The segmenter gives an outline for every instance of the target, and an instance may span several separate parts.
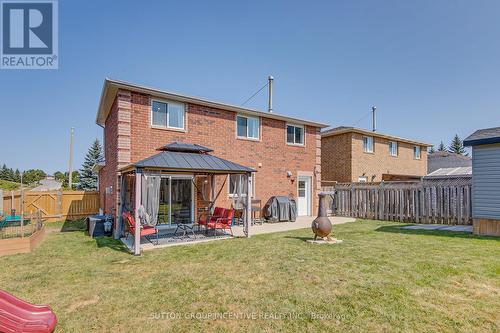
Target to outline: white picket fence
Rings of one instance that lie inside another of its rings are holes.
[[[330,194],[327,206],[333,215],[372,219],[419,223],[434,223],[468,225],[472,225],[472,187],[470,179],[450,179],[450,180],[410,182],[354,183],[343,183],[327,187],[323,187],[323,191]]]

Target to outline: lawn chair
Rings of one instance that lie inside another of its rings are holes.
[[[198,220],[198,232],[203,225],[208,233],[208,229],[207,226],[209,222],[216,222],[217,218],[222,218],[226,210],[225,208],[219,207],[215,207],[213,214],[203,213],[201,214],[199,219]]]
[[[259,199],[252,199],[251,202],[251,212],[252,216],[251,221],[252,221],[252,225],[258,224],[263,225],[262,210],[261,200]]]
[[[10,333],[11,332],[46,332],[48,333],[53,331],[57,323],[57,317],[49,306],[45,305],[34,305],[24,301],[0,289],[0,332]]]
[[[151,235],[156,235],[156,245],[160,244],[159,243],[159,236],[158,229],[152,226],[146,225],[141,225],[140,230],[140,237],[143,237]],[[130,212],[125,212],[121,215],[126,222],[128,226],[129,231],[129,235],[131,234],[135,236],[135,219],[131,214]],[[150,241],[147,237],[145,238],[149,240]]]
[[[223,217],[218,218],[214,221],[210,221],[207,225],[207,230],[209,229],[213,229],[214,231],[214,236],[216,236],[217,230],[218,229],[222,230],[226,230],[229,229],[231,233],[231,236],[234,236],[232,229],[232,225],[235,212],[235,210],[233,209],[226,209],[224,212]]]

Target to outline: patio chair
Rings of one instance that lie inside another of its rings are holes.
[[[223,215],[223,217],[218,218],[214,221],[210,221],[207,225],[207,230],[209,229],[213,229],[214,231],[214,236],[216,235],[217,231],[217,229],[224,230],[225,230],[229,229],[231,233],[231,236],[234,236],[232,229],[232,225],[235,212],[235,210],[233,209],[226,209]]]
[[[152,226],[146,225],[141,225],[140,229],[140,237],[152,235],[156,235],[156,245],[160,244],[159,243],[159,233],[157,228]],[[121,215],[126,222],[128,226],[129,231],[129,235],[131,234],[135,236],[135,219],[130,212],[125,212]],[[145,238],[149,240],[147,237]]]
[[[213,214],[203,213],[201,214],[199,219],[198,220],[198,230],[199,232],[201,226],[205,227],[207,232],[209,231],[208,230],[207,226],[209,222],[216,222],[217,219],[223,217],[226,210],[225,208],[219,207],[215,207],[214,210]]]

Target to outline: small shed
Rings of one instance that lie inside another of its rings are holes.
[[[478,130],[464,140],[464,146],[472,146],[472,182],[473,194],[472,199],[473,229],[475,234],[484,235],[500,236],[500,127],[491,128]]]

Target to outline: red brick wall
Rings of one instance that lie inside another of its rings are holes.
[[[297,196],[297,175],[301,172],[313,174],[312,185],[313,196],[312,215],[316,212],[316,195],[320,185],[321,173],[320,148],[321,142],[318,128],[306,126],[305,146],[291,146],[286,144],[286,121],[265,118],[261,118],[260,141],[240,139],[236,137],[236,112],[229,111],[192,104],[186,104],[185,131],[180,131],[151,128],[150,123],[150,96],[137,93],[131,93],[130,150],[130,162],[132,163],[158,153],[156,149],[174,141],[179,141],[199,144],[215,150],[212,154],[252,168],[257,170],[255,183],[256,197],[262,200],[263,205],[272,195],[290,195]],[[101,186],[109,186],[114,181],[107,178],[112,176],[112,168],[116,178],[117,156],[118,145],[116,137],[117,109],[115,105],[106,122],[105,137],[114,136],[114,141],[105,140],[106,148],[106,174],[101,181]],[[220,204],[229,205],[228,191],[225,187],[220,194]],[[292,171],[293,178],[287,178],[286,171]]]
[[[99,177],[99,182],[100,204],[105,213],[115,213],[114,208],[114,195],[106,194],[105,189],[111,185],[115,191],[115,184],[117,181],[117,156],[118,152],[117,147],[117,137],[118,139],[117,130],[118,126],[117,115],[117,102],[113,103],[112,109],[105,123],[104,134],[104,146],[105,166],[100,170]]]

